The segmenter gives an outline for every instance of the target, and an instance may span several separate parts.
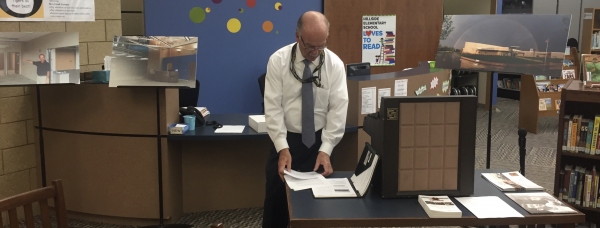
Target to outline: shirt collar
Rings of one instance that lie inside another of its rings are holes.
[[[301,47],[300,46],[297,42],[296,49],[296,64],[303,64],[302,60],[303,61],[305,59],[300,50]],[[319,64],[319,58],[321,57],[317,57],[313,62],[312,60],[312,64],[317,65]]]

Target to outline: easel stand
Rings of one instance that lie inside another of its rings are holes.
[[[160,100],[160,89],[165,87],[156,87],[156,98],[157,132],[158,169],[158,177],[159,209],[159,225],[155,225],[145,226],[142,228],[190,228],[194,226],[185,224],[164,224],[164,216],[163,211],[164,207],[163,202],[163,195],[162,162],[162,151],[161,134]]]
[[[44,142],[43,138],[42,121],[42,114],[40,90],[40,86],[36,85],[37,106],[38,118],[38,126],[39,144],[41,171],[42,183],[42,187],[46,187],[47,186],[46,181],[46,170],[45,163]]]
[[[488,111],[488,128],[487,143],[486,164],[486,169],[490,169],[491,159],[491,130],[492,124],[491,126],[492,120],[492,113],[493,107],[492,109],[493,103],[493,91],[495,81],[494,80],[493,81],[495,72],[491,72],[490,83],[490,87]]]

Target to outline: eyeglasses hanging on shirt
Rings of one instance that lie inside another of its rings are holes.
[[[325,47],[314,47],[308,48],[306,49],[319,50],[321,51],[319,55],[319,65],[313,70],[312,74],[313,74],[318,71],[318,76],[314,76],[306,79],[303,79],[296,74],[295,65],[296,54],[297,42],[292,48],[292,54],[291,59],[290,70],[293,75],[299,82],[304,83],[315,83],[316,87],[322,88],[322,84],[320,83],[321,79],[321,68],[324,62],[324,59],[325,55],[323,51]],[[304,43],[304,42],[301,37],[302,42]]]

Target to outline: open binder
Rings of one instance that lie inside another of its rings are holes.
[[[327,198],[346,197],[350,198],[355,197],[363,197],[365,194],[369,186],[377,164],[379,160],[379,155],[368,142],[365,145],[364,149],[355,171],[351,178],[330,178],[326,179],[331,183],[331,186],[315,188],[313,188],[313,196],[316,198]]]

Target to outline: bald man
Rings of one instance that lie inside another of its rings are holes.
[[[325,16],[319,12],[310,11],[303,14],[298,20],[295,36],[296,42],[283,47],[270,56],[267,66],[264,101],[267,131],[273,143],[265,170],[266,174],[266,192],[264,204],[263,227],[287,227],[289,220],[283,173],[284,169],[289,171],[293,170],[301,172],[317,171],[326,177],[333,172],[330,160],[330,156],[334,147],[338,144],[344,134],[348,102],[348,97],[344,64],[338,56],[326,48],[329,31],[329,23]]]

